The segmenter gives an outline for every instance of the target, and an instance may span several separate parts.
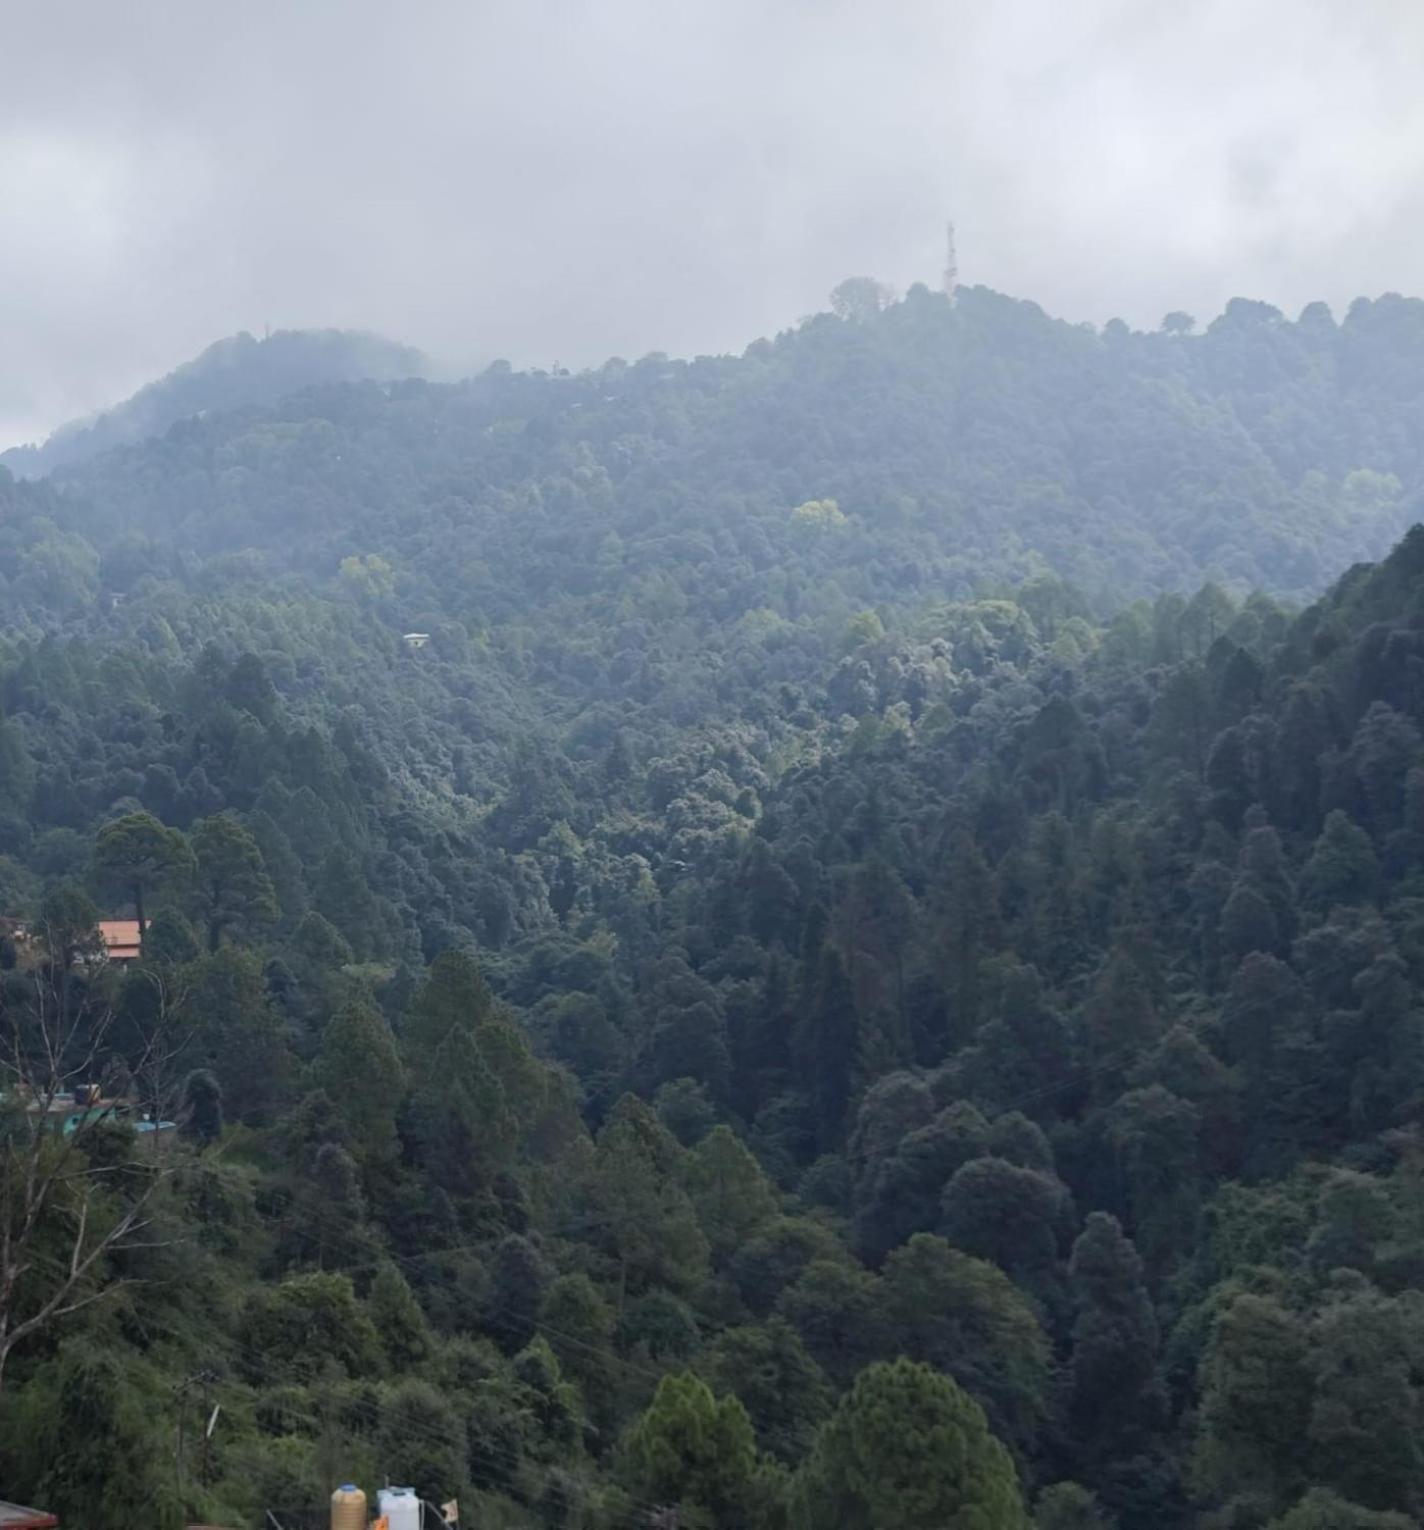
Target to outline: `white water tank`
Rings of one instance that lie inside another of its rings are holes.
[[[378,1496],[379,1514],[387,1520],[389,1530],[421,1530],[421,1506],[419,1498],[414,1489],[409,1487],[386,1487],[379,1490]]]

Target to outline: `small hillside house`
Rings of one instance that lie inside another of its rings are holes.
[[[138,920],[100,920],[98,928],[103,941],[107,960],[122,967],[138,960],[141,954],[141,935]]]

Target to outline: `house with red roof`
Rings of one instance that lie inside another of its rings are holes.
[[[122,966],[138,960],[141,954],[141,932],[138,920],[101,920],[98,927],[104,943],[106,959]],[[0,1530],[3,1530],[3,1522],[0,1522]]]

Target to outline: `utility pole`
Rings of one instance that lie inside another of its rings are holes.
[[[205,1487],[209,1484],[211,1477],[211,1440],[221,1407],[221,1403],[214,1403],[212,1399],[211,1386],[215,1378],[211,1371],[205,1371],[202,1375],[204,1429],[202,1441],[202,1451],[200,1469],[200,1482]]]
[[[176,1385],[177,1421],[177,1433],[175,1455],[175,1484],[180,1502],[183,1497],[187,1435],[186,1427],[190,1392],[194,1387],[202,1387],[201,1444],[200,1482],[206,1487],[209,1479],[210,1451],[209,1443],[220,1405],[214,1406],[211,1401],[211,1385],[217,1378],[213,1372],[205,1369],[188,1376]]]

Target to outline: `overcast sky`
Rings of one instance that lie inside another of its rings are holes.
[[[864,272],[900,286],[939,277],[946,217],[958,223],[962,278],[1031,298],[1064,317],[1150,326],[1179,306],[1206,320],[1236,293],[1296,309],[1319,296],[1341,309],[1357,293],[1424,292],[1424,4],[1410,0],[594,0],[0,0],[0,446],[35,437],[62,420],[115,401],[228,332],[327,324],[376,329],[454,363],[589,364],[613,354],[733,350],[816,309],[839,278]]]

